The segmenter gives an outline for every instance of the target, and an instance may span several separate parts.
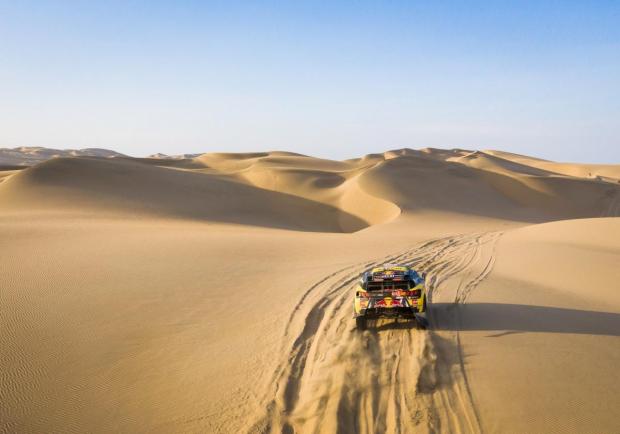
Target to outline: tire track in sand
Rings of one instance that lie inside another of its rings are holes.
[[[418,246],[377,260],[359,263],[340,269],[318,281],[306,291],[293,311],[286,326],[282,344],[282,357],[275,370],[263,402],[264,414],[247,430],[251,433],[336,432],[340,433],[387,432],[482,432],[481,426],[467,381],[458,332],[440,334],[432,330],[443,326],[429,308],[430,330],[419,330],[413,321],[378,320],[362,333],[356,331],[351,311],[352,289],[361,272],[373,266],[389,262],[406,263],[426,273],[430,302],[441,295],[455,304],[464,303],[475,287],[491,272],[495,258],[495,245],[502,234],[498,232],[460,235],[430,240]],[[458,324],[458,311],[442,312],[441,322]]]

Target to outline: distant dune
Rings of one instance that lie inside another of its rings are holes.
[[[0,167],[7,166],[29,166],[34,165],[52,158],[67,157],[102,157],[107,158],[112,157],[125,156],[117,152],[105,149],[93,148],[89,148],[76,150],[70,149],[61,150],[42,147],[19,147],[11,149],[5,148],[0,148]]]
[[[103,149],[63,150],[19,148],[0,151],[0,433],[87,432],[355,433],[360,432],[614,432],[618,430],[620,342],[620,165],[558,163],[500,151],[399,149],[338,162],[289,152],[215,153],[134,158]],[[420,331],[407,322],[379,321],[364,333],[356,332],[351,315],[353,285],[362,271],[385,262],[403,262],[427,273],[430,329]]]

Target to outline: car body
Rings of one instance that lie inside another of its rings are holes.
[[[385,317],[393,317],[416,318],[416,314],[426,312],[426,292],[424,276],[409,266],[387,264],[380,267],[376,267],[362,274],[361,278],[355,288],[354,309],[354,315],[358,329],[365,329],[367,319]]]

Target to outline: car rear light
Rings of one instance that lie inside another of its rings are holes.
[[[357,294],[355,294],[359,297],[366,298],[368,298],[368,293],[366,292],[361,291],[357,291]]]
[[[414,297],[419,298],[421,295],[421,290],[419,289],[417,290],[409,291],[409,295],[410,297]]]

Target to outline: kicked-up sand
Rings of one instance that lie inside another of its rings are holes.
[[[553,162],[497,151],[438,150],[397,150],[346,161],[329,161],[292,153],[206,154],[189,158],[131,158],[101,150],[49,159],[45,150],[28,148],[22,161],[17,149],[0,166],[0,433],[171,432],[261,433],[458,432],[546,433],[551,432],[620,432],[620,165],[585,165]],[[353,285],[360,273],[373,265],[401,261],[427,273],[430,328],[423,330],[405,321],[380,320],[361,333],[355,330],[352,314]]]

